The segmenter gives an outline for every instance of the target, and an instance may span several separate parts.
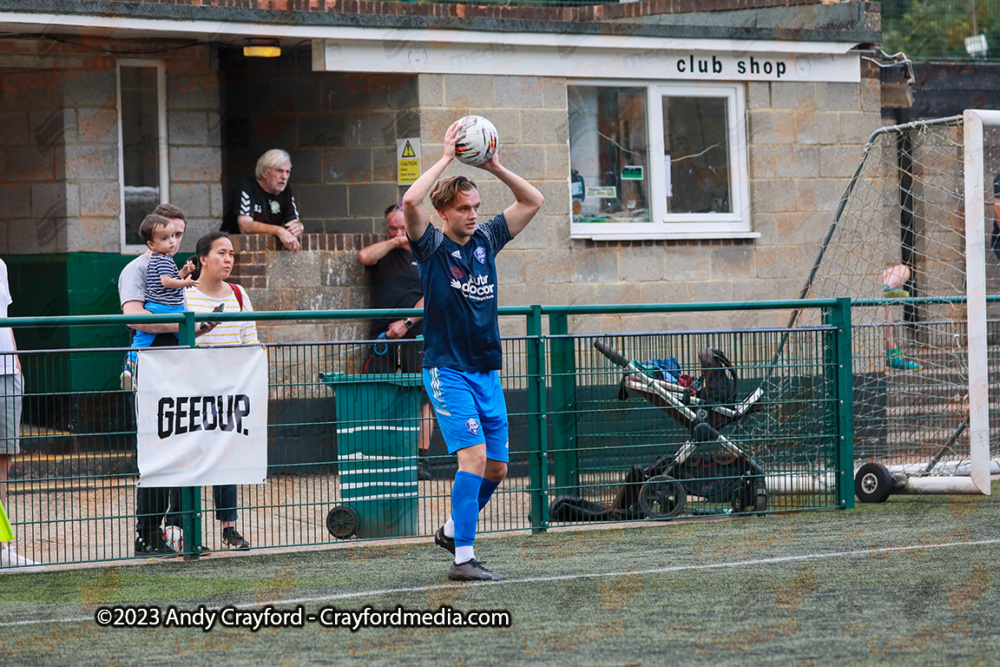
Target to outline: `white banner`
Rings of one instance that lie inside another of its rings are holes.
[[[267,356],[261,346],[166,349],[141,350],[138,354],[137,411],[139,485],[146,487],[181,486],[204,486],[226,484],[259,484],[265,482],[267,463]]]

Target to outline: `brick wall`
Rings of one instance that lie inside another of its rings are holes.
[[[194,8],[223,6],[236,10],[261,10],[275,13],[280,17],[282,13],[292,14],[296,12],[319,13],[397,15],[432,17],[437,20],[482,18],[572,22],[609,20],[666,14],[731,11],[833,4],[849,0],[650,0],[620,4],[601,4],[573,7],[551,7],[495,6],[451,3],[412,3],[393,1],[349,0],[193,0],[184,3]],[[137,0],[140,5],[170,5],[179,4],[176,0]],[[866,2],[866,10],[877,20],[879,15],[877,3]],[[103,16],[118,16],[122,10],[112,6],[103,11]]]
[[[255,310],[269,311],[284,310],[337,310],[370,308],[370,290],[364,267],[358,262],[357,254],[360,249],[384,238],[374,234],[303,234],[300,252],[286,251],[273,235],[236,235],[232,236],[236,262],[230,280],[244,286]],[[360,321],[334,321],[310,323],[286,323],[278,321],[257,323],[261,341],[287,343],[313,341],[362,339],[366,337],[368,327]]]
[[[369,294],[355,254],[381,231],[381,210],[402,191],[395,183],[395,138],[420,136],[424,170],[439,157],[444,130],[452,120],[474,111],[492,119],[500,129],[502,162],[537,185],[547,199],[540,216],[499,256],[500,305],[717,301],[796,297],[868,135],[880,125],[879,81],[867,70],[861,85],[784,82],[746,84],[752,226],[760,239],[704,242],[589,242],[570,239],[566,81],[560,78],[426,74],[393,78],[312,72],[295,51],[288,55],[288,68],[258,74],[241,94],[239,77],[227,78],[235,69],[210,70],[210,53],[200,46],[167,58],[171,200],[185,209],[190,221],[182,252],[188,252],[201,233],[218,227],[224,203],[223,184],[242,173],[241,162],[224,159],[221,146],[255,158],[267,140],[293,148],[293,180],[307,227],[306,249],[297,254],[278,249],[273,238],[239,241],[238,279],[248,287],[257,309],[331,309],[367,307]],[[112,109],[115,76],[113,62],[63,50],[51,52],[40,42],[6,44],[18,53],[5,59],[0,107],[0,156],[3,161],[5,197],[0,198],[0,253],[43,253],[85,251],[118,253],[117,118]],[[256,89],[265,102],[263,129],[281,129],[236,146],[229,125],[232,107]],[[709,318],[604,317],[598,325],[604,329],[732,326],[730,317]],[[464,173],[479,181],[485,217],[499,212],[512,201],[506,187],[481,170],[455,164],[448,173]],[[356,337],[356,325],[292,326],[268,325],[268,340],[330,340],[335,330]],[[763,316],[737,325],[783,323],[786,314]],[[292,106],[276,104],[287,97]]]

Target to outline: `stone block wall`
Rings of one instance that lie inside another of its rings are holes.
[[[761,234],[757,239],[682,241],[595,241],[570,238],[568,180],[568,137],[565,81],[557,78],[447,75],[420,75],[419,97],[425,169],[440,152],[440,140],[448,123],[467,112],[489,116],[500,130],[501,161],[541,189],[547,200],[541,213],[498,257],[501,305],[550,304],[611,304],[796,299],[869,134],[880,126],[880,89],[876,72],[867,71],[861,84],[758,82],[747,83],[747,126],[753,230]],[[785,324],[787,312],[742,316],[737,323],[726,312],[694,319],[690,315],[576,318],[570,324],[578,330],[692,328]],[[450,173],[464,173],[480,181],[484,214],[491,215],[511,202],[506,187],[475,169],[457,165]]]
[[[547,201],[537,218],[498,255],[500,305],[624,304],[796,299],[868,136],[880,125],[878,80],[867,78],[861,84],[749,83],[746,96],[753,227],[760,238],[668,241],[595,241],[570,238],[568,172],[569,157],[565,82],[560,79],[497,76],[419,75],[417,93],[424,170],[439,158],[446,126],[463,115],[477,113],[493,120],[500,133],[500,162],[539,187]],[[278,249],[273,238],[239,237],[239,277],[260,309],[367,308],[369,287],[355,253],[381,236],[369,234],[307,235],[303,251],[297,254]],[[583,332],[765,326],[784,326],[788,312],[749,314],[589,316],[571,317],[571,330]],[[514,201],[506,187],[484,171],[455,162],[446,173],[465,174],[478,182],[483,204],[480,216],[487,220]],[[301,341],[306,331],[267,324],[271,341]],[[503,334],[523,334],[521,319],[503,325]]]
[[[271,148],[285,149],[292,157],[291,185],[307,233],[381,233],[383,209],[398,199],[404,189],[396,185],[396,138],[418,137],[417,78],[409,75],[312,72],[310,47],[304,46],[276,59],[246,59],[237,49],[220,52],[220,78],[226,83],[223,98],[223,157],[222,182],[227,216],[235,216],[235,199],[243,179],[252,177],[258,157]]]
[[[547,201],[539,216],[499,255],[500,304],[614,304],[795,298],[869,134],[880,125],[879,81],[866,69],[861,85],[755,81],[746,85],[752,227],[759,239],[605,242],[570,238],[566,81],[547,77],[444,75],[362,75],[312,72],[305,47],[269,63],[220,56],[217,70],[207,47],[197,47],[166,56],[170,199],[190,217],[182,252],[189,252],[200,235],[219,226],[230,190],[251,173],[258,154],[279,145],[293,153],[293,183],[307,232],[305,249],[296,255],[277,248],[274,239],[238,239],[239,265],[236,278],[247,286],[258,309],[363,308],[369,303],[366,283],[355,253],[382,233],[382,210],[406,189],[396,185],[395,140],[410,135],[421,137],[423,170],[440,157],[443,132],[452,121],[471,112],[487,116],[499,127],[501,162],[539,187]],[[115,62],[37,42],[11,42],[0,75],[4,84],[0,105],[0,163],[5,197],[0,198],[0,253],[120,252]],[[734,319],[729,315],[574,318],[574,330],[691,328],[784,324],[786,313]],[[486,172],[455,163],[448,173],[464,173],[479,182],[485,218],[497,214],[513,201],[506,187]],[[269,341],[305,341],[307,329],[268,325]],[[503,333],[520,334],[520,326],[509,326]]]
[[[113,58],[41,41],[9,41],[2,47],[6,55],[0,74],[4,93],[0,98],[0,164],[3,170],[3,196],[0,202],[0,252],[19,254],[121,251],[117,83],[117,61]],[[192,239],[216,225],[221,213],[221,189],[219,184],[218,77],[209,69],[210,47],[195,47],[163,57],[167,78],[168,149],[170,158],[170,200],[183,207],[189,218],[189,235],[182,248],[194,248]],[[116,43],[115,48],[141,48],[134,44]]]

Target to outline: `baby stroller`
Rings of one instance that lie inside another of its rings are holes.
[[[690,438],[672,455],[659,457],[647,467],[635,466],[627,472],[625,482],[611,506],[607,507],[565,496],[556,499],[550,508],[550,518],[556,521],[643,518],[673,518],[682,512],[689,496],[698,496],[708,501],[729,504],[734,512],[764,512],[767,507],[767,492],[763,470],[738,444],[719,432],[757,409],[764,390],[759,387],[743,401],[737,401],[737,376],[732,364],[721,351],[711,348],[700,350],[699,357],[702,373],[699,386],[693,387],[654,377],[649,372],[598,340],[593,346],[610,360],[626,370],[619,389],[619,400],[626,400],[630,391],[642,396],[652,404],[663,409],[690,432]],[[699,453],[699,449],[709,449],[708,445],[715,445],[711,453]]]

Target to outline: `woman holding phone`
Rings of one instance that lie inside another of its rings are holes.
[[[188,310],[196,313],[253,311],[250,299],[241,286],[226,282],[234,266],[234,250],[229,236],[226,232],[215,231],[202,236],[196,244],[195,269],[192,275],[197,281],[197,285],[187,288],[185,293]],[[228,548],[249,549],[250,545],[236,529],[237,509],[237,494],[236,485],[213,486],[213,497],[216,510],[216,517],[222,529],[222,544]],[[211,331],[198,338],[198,346],[259,344],[255,321],[229,321],[220,323]]]

